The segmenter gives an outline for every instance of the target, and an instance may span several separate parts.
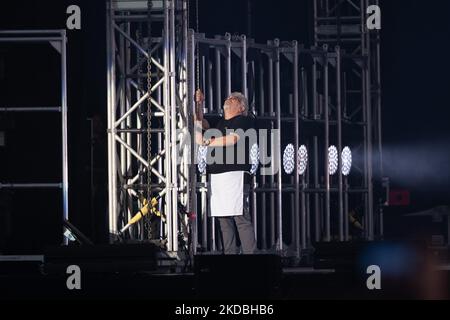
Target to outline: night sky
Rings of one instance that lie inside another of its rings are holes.
[[[450,69],[449,22],[450,2],[434,0],[426,2],[417,0],[382,0],[382,75],[383,97],[383,135],[385,146],[385,175],[390,176],[394,188],[412,190],[412,208],[421,208],[450,203]],[[106,120],[105,21],[104,0],[55,1],[1,1],[0,6],[0,29],[65,28],[66,6],[77,3],[82,8],[82,31],[68,31],[69,94],[70,178],[71,186],[70,197],[73,220],[90,236],[100,240],[106,215],[106,206],[95,206],[95,214],[91,215],[89,170],[90,152],[90,128],[87,118],[95,116]],[[45,141],[58,145],[59,128],[44,128],[51,117],[28,117],[18,120],[0,115],[0,125],[19,134],[7,142],[7,148],[0,147],[0,182],[35,180],[40,181],[47,177],[59,179],[58,148],[46,146]],[[32,106],[58,103],[57,96],[47,89],[52,82],[56,66],[50,56],[58,57],[52,49],[38,53],[29,48],[12,53],[0,46],[0,91],[0,105]],[[311,44],[312,21],[310,13],[312,0],[280,1],[253,0],[252,36],[261,42],[267,39],[297,40],[301,43]],[[210,36],[227,32],[242,34],[247,32],[246,1],[232,0],[200,0],[200,30]],[[57,225],[58,203],[50,204],[53,198],[35,193],[13,195],[17,207],[30,203],[21,221],[34,227],[23,227],[33,234],[40,233],[36,229],[41,228],[50,240],[54,235],[49,226]],[[106,166],[105,131],[98,136],[96,165],[100,170]],[[106,190],[98,190],[97,196],[101,198]],[[29,68],[32,60],[37,69]]]

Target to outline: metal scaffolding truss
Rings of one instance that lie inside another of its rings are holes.
[[[165,214],[166,223],[161,226],[158,237],[167,241],[167,252],[178,252],[178,231],[179,227],[178,208],[179,202],[189,209],[189,182],[190,168],[187,164],[191,146],[184,146],[177,150],[177,142],[183,142],[187,134],[187,122],[190,118],[187,107],[186,73],[184,64],[186,60],[186,49],[185,42],[187,26],[182,23],[187,21],[185,1],[113,1],[107,3],[107,29],[108,117],[108,145],[109,199],[109,229],[113,239],[139,209],[143,207],[143,198],[150,199],[154,197],[160,199],[160,209]],[[141,223],[138,227],[129,231],[127,235],[133,239],[143,240],[156,236],[145,229],[145,223]]]
[[[365,54],[371,50],[371,43],[378,42],[379,38],[379,32],[375,31],[369,31],[366,26],[366,17],[367,8],[371,5],[379,5],[379,0],[314,0],[314,28],[315,32],[314,36],[316,45],[321,45],[326,44],[333,45],[339,45],[350,54]]]
[[[377,104],[380,116],[379,81],[373,86],[372,53],[360,42],[361,50],[350,50],[329,30],[348,30],[340,27],[331,28],[333,10],[323,10],[323,2],[331,9],[331,1],[316,1],[316,46],[307,49],[296,41],[284,42],[277,39],[260,44],[244,36],[218,35],[211,38],[188,29],[187,1],[127,1],[111,0],[108,4],[108,89],[109,203],[110,233],[117,236],[143,204],[143,198],[158,198],[165,217],[160,224],[157,237],[165,242],[168,253],[179,253],[189,239],[191,253],[221,251],[221,243],[216,222],[209,214],[209,191],[208,177],[198,172],[195,163],[196,151],[192,141],[187,139],[193,130],[194,93],[198,85],[205,93],[205,116],[209,118],[220,117],[224,99],[233,91],[242,91],[249,99],[251,110],[256,116],[261,128],[282,133],[260,143],[260,150],[271,157],[269,162],[280,169],[269,175],[254,175],[250,204],[259,250],[300,258],[317,241],[348,241],[356,238],[349,231],[349,212],[358,200],[364,204],[363,239],[374,240],[376,231],[373,210],[372,153],[374,132],[380,133],[379,146],[381,152],[381,122],[374,121],[372,105]],[[351,176],[344,175],[341,154],[347,144],[360,151],[361,159]],[[138,240],[146,240],[156,235],[147,230],[145,221],[127,231],[126,237]],[[283,152],[292,150],[295,158],[293,172],[283,172]],[[334,176],[330,169],[329,147],[335,144],[338,157]],[[361,19],[345,19],[361,27],[362,11],[355,10]],[[300,164],[305,150],[309,151],[309,162]],[[353,32],[350,43],[356,42]],[[323,11],[329,15],[322,18]]]
[[[363,172],[364,176],[364,188],[368,190],[365,199],[365,222],[367,226],[365,233],[366,238],[372,239],[376,236],[383,236],[382,206],[375,216],[373,212],[375,202],[373,189],[374,177],[374,160],[376,160],[379,181],[383,179],[382,121],[381,114],[381,93],[380,30],[368,30],[366,25],[367,9],[370,5],[379,5],[379,0],[314,0],[314,37],[316,45],[340,46],[345,65],[343,72],[343,118],[351,120],[358,118],[364,129],[360,139],[365,156]],[[377,159],[373,158],[376,150]]]
[[[20,114],[26,113],[49,112],[57,112],[61,113],[61,122],[62,130],[61,134],[62,140],[62,153],[61,157],[62,165],[62,181],[59,183],[0,183],[0,189],[54,189],[62,189],[63,219],[68,221],[69,215],[69,204],[68,191],[69,187],[68,170],[68,143],[67,120],[68,111],[67,94],[67,74],[66,51],[67,39],[65,30],[0,30],[0,44],[5,43],[34,43],[32,44],[45,43],[51,45],[60,54],[61,78],[60,106],[48,106],[44,107],[40,106],[32,107],[12,107],[4,106],[0,107],[0,112]]]

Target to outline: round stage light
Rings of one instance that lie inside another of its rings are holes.
[[[337,148],[335,146],[331,146],[328,150],[328,159],[329,173],[330,175],[334,175],[337,173],[339,165],[338,152]]]
[[[260,152],[258,144],[254,144],[251,149],[250,152],[250,156],[251,166],[250,173],[254,176],[257,172],[259,168],[260,158]]]
[[[304,175],[307,169],[308,165],[308,152],[306,146],[303,145],[299,148],[297,158],[298,165],[298,169],[299,175]]]
[[[285,169],[286,174],[291,174],[294,172],[295,168],[295,150],[293,145],[291,144],[289,144],[286,148],[284,152],[283,161],[284,171]]]
[[[208,148],[205,146],[199,146],[197,157],[198,163],[198,170],[201,174],[205,174],[206,173],[207,161],[207,154]]]
[[[349,147],[345,147],[342,152],[341,161],[342,159],[342,174],[345,176],[349,176],[352,166],[352,153],[350,148]]]

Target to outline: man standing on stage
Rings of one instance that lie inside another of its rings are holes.
[[[224,161],[219,161],[208,166],[208,173],[210,177],[211,216],[218,219],[222,235],[224,251],[225,254],[238,254],[239,252],[236,241],[236,227],[238,231],[241,244],[241,253],[246,254],[254,254],[257,248],[254,229],[250,215],[248,193],[244,189],[249,189],[245,182],[249,177],[250,166],[248,160],[248,153],[244,164],[236,159],[243,156],[238,151],[243,149],[237,146],[246,143],[245,132],[255,128],[254,120],[248,116],[248,101],[242,93],[233,93],[226,100],[224,104],[224,117],[220,120],[215,129],[221,132],[221,136],[214,137],[210,139],[204,139],[202,129],[209,129],[209,124],[203,117],[203,111],[204,96],[201,91],[197,91],[196,96],[197,107],[195,116],[196,130],[196,143],[215,149],[216,154],[223,155]],[[249,148],[243,147],[247,154]]]

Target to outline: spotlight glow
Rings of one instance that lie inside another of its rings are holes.
[[[250,172],[254,176],[257,172],[259,168],[260,156],[260,152],[258,144],[254,144],[251,149],[250,154],[251,167]]]
[[[198,163],[198,170],[201,174],[205,174],[206,173],[207,161],[207,154],[208,148],[205,146],[199,146],[197,157]]]
[[[352,166],[352,153],[350,148],[349,147],[345,147],[342,152],[341,161],[342,159],[342,174],[345,176],[349,176]]]
[[[339,165],[338,152],[337,148],[335,146],[331,146],[328,150],[328,159],[329,173],[331,176],[336,174],[338,170]]]
[[[295,168],[295,150],[293,145],[291,144],[289,144],[286,148],[284,152],[283,161],[284,171],[285,169],[286,174],[291,174],[294,172]]]
[[[307,169],[308,165],[308,160],[309,162],[308,155],[308,151],[306,147],[306,146],[303,145],[299,148],[297,158],[298,165],[298,169],[299,175],[304,175]]]

